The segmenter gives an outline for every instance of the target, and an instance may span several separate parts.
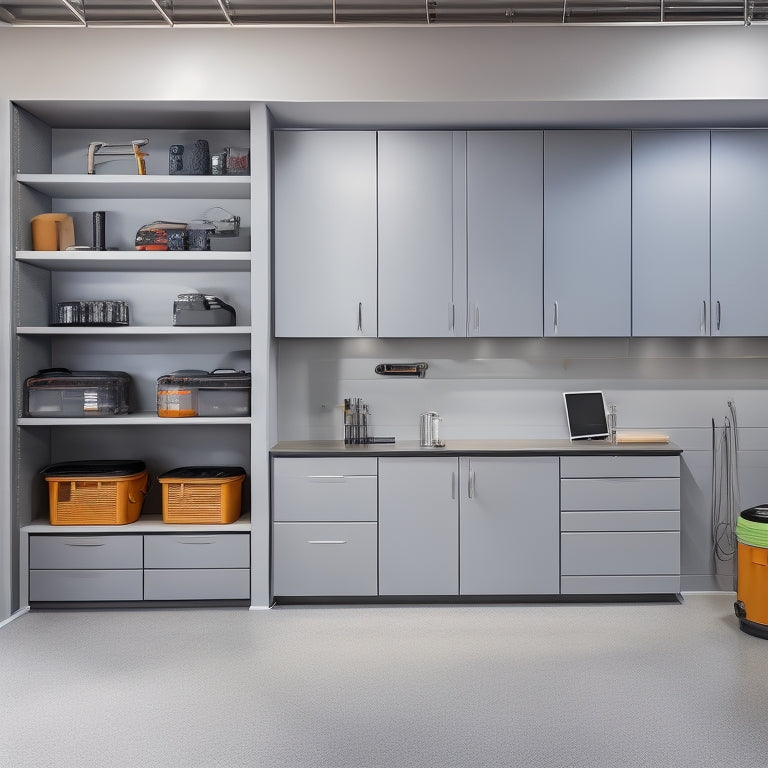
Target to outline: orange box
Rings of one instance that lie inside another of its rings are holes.
[[[52,465],[43,470],[49,489],[49,515],[51,525],[122,525],[134,522],[139,518],[145,497],[149,487],[149,477],[143,463],[139,461],[87,461]]]
[[[240,517],[242,509],[242,487],[245,477],[245,470],[241,467],[181,467],[165,473],[158,478],[162,486],[162,514],[164,523],[205,524],[226,524],[234,522]]]

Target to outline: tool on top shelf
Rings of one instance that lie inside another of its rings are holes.
[[[90,143],[88,149],[87,174],[94,175],[96,166],[112,161],[116,157],[134,156],[137,163],[137,175],[147,175],[145,158],[149,155],[140,149],[149,143],[149,138],[143,138],[124,143],[112,143],[96,141]],[[131,147],[132,152],[114,151],[109,150]]]

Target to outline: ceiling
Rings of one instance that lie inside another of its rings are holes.
[[[444,25],[571,24],[748,24],[768,22],[768,0],[349,0],[18,0],[7,2],[0,1],[0,24],[15,26],[169,26],[368,25]]]

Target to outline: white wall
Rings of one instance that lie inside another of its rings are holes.
[[[0,28],[0,216],[0,350],[5,370],[11,370],[10,317],[10,101],[77,100],[88,102],[267,101],[279,122],[296,124],[439,125],[473,126],[646,125],[768,125],[768,26],[749,27],[542,27],[442,28],[104,29]],[[0,622],[9,615],[13,491],[10,474],[12,422],[11,394],[7,385],[0,394],[3,439],[0,445]],[[453,381],[463,394],[445,402],[454,385],[429,390],[428,402],[455,420],[445,430],[477,424],[483,409],[473,410],[477,390],[491,388],[474,377],[476,365],[450,349],[445,355],[445,381]],[[501,378],[513,378],[522,399],[543,379],[551,391],[561,390],[560,364],[540,357],[544,342],[528,351],[510,350]],[[591,369],[607,388],[615,387],[621,415],[633,413],[628,398],[618,393],[630,388],[637,364],[625,361],[626,352],[609,346],[607,358]],[[762,378],[761,363],[742,362],[715,387],[698,417],[721,406],[721,394],[742,386],[746,379]],[[666,359],[654,363],[663,373],[652,377],[662,391],[673,388],[684,393],[689,384],[666,384],[692,378],[689,366]],[[281,388],[289,381],[288,372],[302,366],[295,350],[282,346]],[[378,423],[410,431],[416,415],[392,412]],[[507,425],[517,427],[515,401],[500,393],[492,402],[503,409]],[[297,433],[296,423],[281,410],[280,423],[287,435]],[[759,384],[746,386],[740,400],[759,399]],[[348,379],[336,372],[335,396],[351,387]],[[311,402],[297,399],[296,405],[316,422]],[[347,368],[347,349],[342,349],[336,366]],[[424,356],[440,359],[431,347]],[[483,381],[499,381],[495,373]]]

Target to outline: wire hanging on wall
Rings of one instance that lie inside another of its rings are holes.
[[[729,415],[725,417],[720,438],[714,419],[712,419],[712,522],[713,552],[716,559],[723,562],[733,559],[736,553],[735,522],[741,508],[739,466],[738,426],[735,403],[730,399],[728,403]]]

